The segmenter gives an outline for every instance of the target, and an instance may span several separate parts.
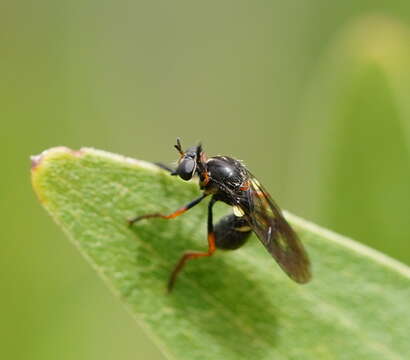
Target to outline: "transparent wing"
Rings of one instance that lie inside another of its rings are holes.
[[[310,262],[302,244],[294,231],[282,215],[281,211],[267,192],[251,173],[249,173],[249,190],[246,191],[247,201],[246,206],[242,208],[252,229],[256,234],[267,250],[290,278],[299,283],[306,283],[311,279]]]

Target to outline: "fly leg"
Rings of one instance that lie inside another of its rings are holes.
[[[213,217],[212,210],[214,203],[217,201],[213,196],[209,203],[208,208],[208,219],[207,223],[208,235],[208,252],[188,252],[184,253],[175,267],[170,277],[168,284],[168,291],[170,292],[173,288],[177,276],[184,266],[188,260],[202,257],[206,257],[210,256],[215,252],[216,248],[216,239],[213,224]]]
[[[194,200],[170,214],[169,215],[165,215],[160,213],[155,213],[138,216],[130,219],[128,219],[128,223],[130,226],[139,221],[143,219],[154,218],[172,219],[176,217],[181,215],[199,203],[207,196],[206,194],[202,194],[200,197]]]
[[[162,163],[157,162],[154,164],[162,169],[167,171],[171,173],[172,176],[174,172],[174,169],[173,169],[167,165]]]

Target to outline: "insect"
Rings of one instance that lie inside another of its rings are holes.
[[[202,195],[169,215],[159,213],[147,214],[130,219],[129,224],[131,225],[143,219],[154,218],[172,219],[183,214],[209,196],[207,227],[208,233],[208,250],[204,252],[187,252],[182,255],[171,274],[168,284],[168,290],[171,291],[175,283],[177,276],[188,260],[211,256],[217,249],[232,250],[239,248],[245,243],[253,231],[271,255],[290,278],[299,283],[307,283],[311,277],[309,260],[302,244],[293,230],[283,216],[279,208],[265,189],[240,161],[226,156],[209,157],[203,152],[201,144],[189,148],[184,152],[178,138],[175,147],[180,155],[177,167],[173,170],[163,165],[159,165],[170,171],[172,175],[187,181],[198,175]],[[225,216],[214,226],[213,221],[213,206],[217,201],[221,201],[233,207],[233,213]]]

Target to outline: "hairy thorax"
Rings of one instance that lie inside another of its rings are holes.
[[[201,188],[208,193],[216,195],[218,199],[230,205],[233,205],[237,203],[236,198],[241,197],[243,192],[242,188],[248,180],[247,171],[240,161],[224,156],[217,156],[208,159],[206,163],[207,167],[207,173],[208,179],[201,179]]]

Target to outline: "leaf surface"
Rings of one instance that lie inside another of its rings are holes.
[[[172,293],[166,294],[166,285],[170,272],[183,251],[189,249],[206,250],[206,201],[175,220],[152,219],[142,221],[129,229],[126,219],[135,215],[157,212],[169,213],[201,194],[195,182],[184,182],[151,164],[88,148],[75,151],[65,148],[53,148],[33,158],[32,183],[39,200],[111,289],[126,305],[130,312],[169,359],[233,359],[404,359],[410,356],[410,318],[409,314],[410,284],[409,268],[369,248],[286,213],[307,249],[313,265],[313,281],[302,286],[292,282],[278,267],[254,235],[246,246],[234,252],[217,251],[213,257],[195,260],[189,263],[179,277]],[[222,204],[216,206],[217,218],[230,210]]]

